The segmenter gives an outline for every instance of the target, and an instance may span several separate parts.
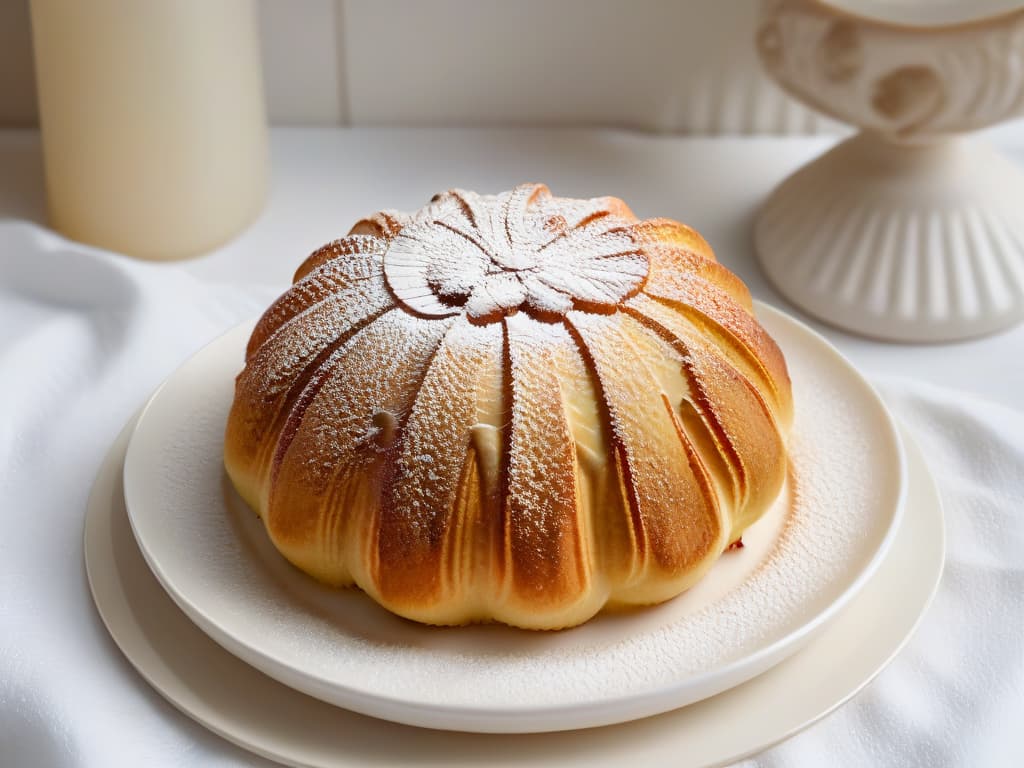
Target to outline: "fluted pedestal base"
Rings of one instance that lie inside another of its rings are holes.
[[[857,333],[886,340],[934,342],[962,339],[993,333],[1024,320],[1024,172],[982,143],[958,138],[923,146],[896,145],[864,132],[847,140],[793,174],[772,192],[760,211],[755,226],[755,244],[763,270],[781,293],[796,305],[827,322]]]

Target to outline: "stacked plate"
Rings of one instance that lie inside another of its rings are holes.
[[[97,607],[112,636],[141,675],[177,707],[232,742],[284,763],[313,766],[382,764],[621,765],[627,760],[678,766],[722,765],[762,749],[804,728],[848,699],[879,672],[910,636],[938,584],[944,551],[941,505],[922,459],[865,380],[821,337],[777,311],[761,305],[757,314],[785,352],[793,380],[796,414],[788,489],[773,509],[744,536],[745,548],[727,553],[698,587],[659,607],[603,615],[572,631],[535,633],[496,626],[439,629],[395,618],[358,592],[323,588],[287,564],[270,545],[257,518],[235,494],[221,467],[222,433],[250,326],[238,327],[197,354],[169,379],[112,447],[90,498],[85,541],[87,569]]]

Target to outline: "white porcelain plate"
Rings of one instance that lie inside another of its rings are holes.
[[[426,627],[392,616],[358,591],[327,589],[293,568],[271,547],[260,522],[236,496],[221,467],[222,433],[250,326],[238,327],[194,356],[159,389],[141,415],[127,451],[123,482],[129,518],[144,557],[170,596],[194,622],[227,650],[284,684],[347,709],[406,724],[477,732],[538,732],[606,725],[668,711],[734,687],[777,664],[826,625],[863,585],[878,564],[895,531],[906,491],[903,450],[891,418],[873,390],[830,345],[803,325],[761,305],[758,314],[787,355],[798,412],[791,438],[792,477],[786,496],[744,537],[746,548],[727,553],[704,580],[683,596],[655,608],[603,615],[572,631],[538,633],[493,626],[444,629]]]
[[[939,498],[920,453],[908,439],[909,493],[906,511],[888,555],[859,595],[808,645],[761,676],[711,698],[659,716],[603,728],[543,734],[492,735],[455,733],[408,727],[344,711],[275,682],[219,647],[176,608],[147,567],[131,532],[125,508],[121,474],[131,423],[112,447],[100,471],[89,502],[85,531],[85,563],[97,609],[113,638],[142,676],[177,708],[231,742],[283,763],[316,768],[361,768],[368,765],[620,768],[625,765],[701,768],[732,763],[796,733],[839,706],[869,682],[902,647],[925,612],[939,582],[944,559],[944,528]]]

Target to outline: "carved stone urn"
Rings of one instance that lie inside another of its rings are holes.
[[[788,177],[770,195],[757,216],[754,235],[759,259],[767,276],[787,299],[820,319],[850,331],[888,340],[931,342],[969,338],[997,331],[1024,320],[1024,170],[968,133],[1024,113],[1024,2],[997,0],[766,0],[762,6],[756,41],[761,60],[768,73],[790,94],[828,115],[859,127],[861,131]]]

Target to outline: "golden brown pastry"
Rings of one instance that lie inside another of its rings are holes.
[[[348,236],[323,247],[301,264],[292,287],[265,312],[251,336],[226,431],[225,466],[240,495],[260,514],[275,546],[297,567],[329,585],[357,585],[388,610],[431,625],[494,620],[525,628],[562,628],[585,622],[607,604],[651,604],[688,589],[777,497],[787,468],[785,437],[792,409],[789,377],[780,350],[753,317],[750,293],[738,278],[716,262],[709,246],[694,230],[667,218],[639,221],[622,201],[611,197],[583,200],[553,197],[544,185],[527,184],[496,196],[449,190],[412,215],[385,211],[357,223]]]

